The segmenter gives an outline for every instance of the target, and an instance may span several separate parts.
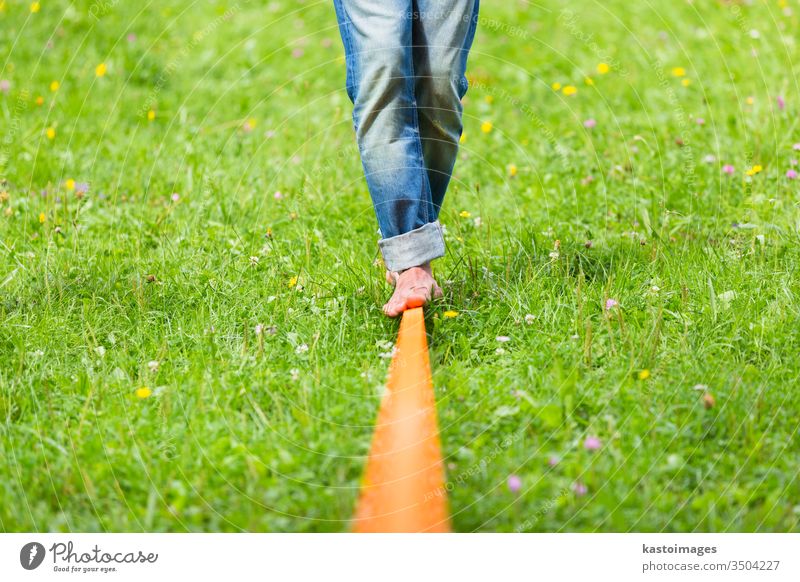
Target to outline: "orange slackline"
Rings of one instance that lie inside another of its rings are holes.
[[[442,462],[423,311],[421,306],[404,312],[399,331],[395,354],[391,363],[386,391],[382,400],[353,524],[354,532],[446,532],[450,530]]]

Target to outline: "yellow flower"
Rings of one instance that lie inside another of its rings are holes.
[[[647,369],[643,369],[638,372],[638,379],[641,380],[647,380],[650,376],[650,371]]]
[[[135,396],[141,399],[145,399],[151,396],[152,392],[150,388],[146,387],[141,387],[135,390]]]
[[[514,177],[517,175],[518,169],[516,165],[514,164],[509,164],[507,167],[508,172],[510,177]]]
[[[588,77],[585,77],[584,81],[587,86],[593,86],[594,84],[594,82],[592,78],[587,76]]]
[[[37,13],[39,12],[41,7],[40,2],[37,1],[30,4],[30,12],[33,13]]]
[[[9,195],[7,191],[3,190],[1,191],[0,192],[0,203],[4,203],[8,201],[10,196]]]
[[[562,86],[561,83],[557,82],[553,82],[551,86],[552,90],[557,91],[559,91],[560,90]]]
[[[287,285],[290,289],[296,286],[298,281],[298,276],[294,276],[289,279]]]
[[[691,83],[692,82],[691,79],[687,78],[685,78],[681,80],[681,85],[685,87],[688,87]]]
[[[50,83],[50,88],[51,92],[55,92],[60,88],[60,84],[59,81],[55,80]]]
[[[75,188],[76,183],[74,179],[70,178],[65,181],[65,187],[69,190],[74,190]]]
[[[576,94],[577,90],[576,86],[568,85],[563,87],[562,92],[565,96],[571,96]]]
[[[50,128],[47,128],[46,133],[47,138],[51,140],[55,138],[56,134],[56,130],[52,127],[48,127]]]
[[[607,74],[610,70],[610,66],[606,63],[599,63],[596,68],[598,73],[601,74]]]
[[[492,131],[493,127],[493,125],[491,121],[484,121],[481,125],[481,130],[483,133],[487,133],[487,134]]]
[[[38,96],[35,101],[36,105],[39,106],[43,105],[44,101],[44,99],[42,96]]]
[[[456,311],[450,310],[443,312],[443,317],[447,319],[459,317],[459,313]]]
[[[459,215],[462,218],[469,218],[471,215],[472,214],[468,211],[464,210],[460,212]]]
[[[489,104],[493,103],[494,98],[493,95],[486,95],[484,99],[487,104]]]
[[[147,116],[148,121],[152,121],[155,119],[156,115],[155,111],[151,109],[151,110],[148,111]]]
[[[764,169],[761,165],[755,165],[746,171],[746,175],[749,176],[753,176],[759,173]]]
[[[4,211],[4,215],[7,217],[8,217],[12,216],[13,212],[13,210],[11,207],[7,207]]]
[[[746,100],[745,99],[747,105],[753,105],[754,103],[754,98],[752,97],[747,97]]]
[[[38,217],[39,223],[43,223],[46,222],[46,216],[44,212],[40,213]]]
[[[95,73],[97,77],[104,77],[107,71],[107,67],[105,63],[101,63],[95,67]]]
[[[459,139],[459,143],[464,143],[466,140],[467,136],[465,132],[462,132],[462,133]]]
[[[683,77],[687,74],[685,68],[681,67],[675,67],[671,69],[671,74],[676,77]]]

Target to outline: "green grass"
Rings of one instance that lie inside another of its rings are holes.
[[[376,228],[352,134],[341,47],[330,2],[232,2],[103,3],[47,1],[32,15],[27,2],[0,2],[0,75],[11,87],[0,95],[0,173],[9,196],[0,210],[0,524],[4,531],[344,531],[352,512],[397,326],[379,311],[389,293],[377,263]],[[553,0],[533,5],[486,0],[470,66],[464,141],[442,219],[447,228],[448,255],[436,265],[446,298],[428,312],[428,328],[454,528],[461,531],[797,531],[800,517],[799,422],[798,182],[785,178],[799,140],[797,67],[800,13],[785,15],[777,3],[579,3],[572,18]],[[65,187],[70,178],[90,185],[82,199]],[[514,473],[523,480],[519,494],[510,493],[505,480]],[[553,82],[578,87],[571,98],[551,88]],[[588,435],[602,440],[598,452],[583,448]],[[764,171],[745,179],[744,170],[758,163]],[[145,385],[153,394],[141,400],[134,392]],[[671,70],[685,67],[688,87]],[[606,313],[609,297],[620,305]]]

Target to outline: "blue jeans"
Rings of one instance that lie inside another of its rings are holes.
[[[360,156],[382,236],[379,245],[387,268],[398,272],[444,255],[444,242],[438,216],[454,165],[462,129],[462,98],[468,89],[465,74],[467,56],[473,40],[478,19],[479,0],[333,0],[345,51],[347,93],[354,105],[353,119]]]

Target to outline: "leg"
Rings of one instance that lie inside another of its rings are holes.
[[[472,44],[478,20],[479,0],[415,0],[415,16],[413,24],[414,64],[416,79],[415,91],[424,159],[432,195],[432,202],[437,218],[441,207],[454,165],[462,129],[462,108],[461,99],[467,91],[467,81],[465,75],[467,57]]]
[[[386,266],[392,271],[401,271],[424,264],[444,254],[444,242],[433,205],[421,144],[414,91],[415,81],[412,50],[412,0],[334,0],[346,55],[348,94],[354,104],[353,118],[358,145],[367,182],[383,238],[379,242]]]

